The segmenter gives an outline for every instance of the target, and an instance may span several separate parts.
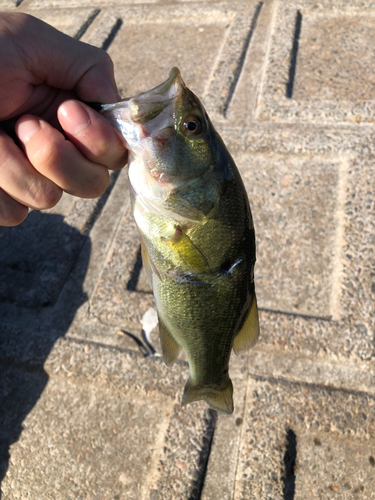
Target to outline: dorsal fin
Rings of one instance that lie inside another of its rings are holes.
[[[255,292],[252,303],[247,315],[247,316],[241,329],[234,339],[233,344],[233,349],[236,355],[251,348],[256,344],[259,337],[259,325],[257,303]]]

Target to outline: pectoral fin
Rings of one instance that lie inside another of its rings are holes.
[[[255,294],[250,308],[244,323],[240,331],[234,339],[233,345],[233,349],[236,355],[240,353],[249,349],[255,345],[259,337],[259,325],[257,303]]]
[[[162,356],[164,361],[167,366],[172,366],[177,358],[179,354],[181,349],[164,323],[161,319],[159,314],[159,329],[161,345],[162,352]]]
[[[184,262],[186,266],[195,272],[206,272],[209,268],[209,264],[206,258],[181,227],[182,226],[177,226],[174,234],[170,237],[165,239],[172,248],[174,252],[178,254],[180,260]]]

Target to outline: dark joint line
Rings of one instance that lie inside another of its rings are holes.
[[[93,211],[86,223],[82,232],[83,235],[87,236],[90,232],[95,223],[99,217],[107,201],[120,174],[120,170],[114,171],[111,175],[110,179],[110,183],[107,189],[100,198],[99,198]]]
[[[286,449],[283,460],[285,465],[284,476],[282,477],[283,485],[283,500],[294,500],[295,492],[295,468],[297,452],[297,440],[295,432],[291,429],[287,429],[286,440]]]
[[[139,246],[137,253],[135,262],[132,269],[130,277],[125,288],[129,291],[136,291],[136,289],[139,279],[143,264],[142,265],[141,246]]]
[[[106,51],[107,51],[110,46],[115,38],[123,23],[122,19],[117,19],[116,23],[115,23],[110,32],[108,36],[104,42],[101,48]]]
[[[324,391],[330,394],[337,392],[348,395],[348,396],[353,395],[365,398],[372,401],[375,401],[375,396],[364,391],[360,391],[352,389],[348,389],[344,387],[339,387],[335,386],[316,383],[312,383],[303,381],[298,381],[285,379],[285,378],[262,375],[257,374],[250,371],[249,375],[253,380],[263,382],[267,382],[274,385],[281,385],[288,388],[295,387],[305,387],[306,389],[318,391]]]
[[[301,29],[302,19],[302,15],[300,11],[297,11],[294,34],[293,44],[290,61],[289,76],[289,80],[286,87],[286,98],[292,98],[294,82],[296,69],[297,57],[299,46],[299,41]]]
[[[226,119],[227,112],[231,102],[238,83],[239,79],[244,63],[250,42],[252,37],[260,14],[264,2],[259,2],[255,10],[253,18],[251,23],[250,28],[244,43],[242,52],[238,61],[237,67],[234,72],[233,80],[230,86],[227,99],[223,107],[223,115]]]
[[[78,40],[84,35],[95,19],[99,14],[100,13],[100,9],[95,9],[91,15],[86,21],[80,28],[74,37],[77,41]]]
[[[217,417],[217,411],[208,408],[205,420],[207,425],[204,434],[202,448],[199,454],[197,467],[198,477],[191,483],[191,490],[187,500],[200,500],[201,498],[205,481],[210,454],[212,447],[212,443],[216,425]]]
[[[284,311],[273,309],[258,307],[258,310],[266,312],[266,313],[279,314],[286,316],[297,318],[320,320],[329,322],[333,321],[332,317],[330,316],[318,316],[299,313],[295,313]]]

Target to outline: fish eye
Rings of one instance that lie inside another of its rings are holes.
[[[183,126],[185,130],[188,135],[198,135],[202,131],[203,125],[201,118],[190,116],[183,122]]]

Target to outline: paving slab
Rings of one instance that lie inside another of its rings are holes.
[[[358,82],[358,75],[370,82],[373,78],[371,67],[366,64],[366,39],[371,31],[373,23],[374,7],[372,2],[350,3],[337,1],[320,3],[308,0],[293,2],[275,2],[271,20],[271,30],[269,39],[267,68],[264,75],[257,113],[260,120],[276,120],[298,122],[373,123],[374,110],[371,91],[371,84],[364,87]],[[358,87],[363,88],[363,93],[357,91]]]
[[[370,41],[375,11],[373,2],[324,1],[204,2],[87,2],[26,0],[16,8],[40,17],[70,35],[106,49],[114,60],[119,89],[126,96],[163,82],[171,66],[179,65],[186,83],[200,96],[239,166],[250,198],[257,235],[256,283],[260,310],[261,336],[259,344],[246,355],[232,358],[230,370],[234,385],[235,412],[232,416],[217,415],[200,402],[182,410],[179,403],[188,371],[182,359],[170,370],[161,363],[156,328],[145,341],[141,319],[154,305],[141,262],[137,232],[132,218],[125,171],[113,174],[110,190],[98,200],[80,200],[66,195],[54,210],[33,214],[18,228],[1,230],[0,313],[0,418],[4,424],[0,433],[1,490],[4,498],[51,498],[238,499],[297,500],[374,498],[375,441],[374,436],[375,281],[374,116]],[[15,2],[3,0],[0,8],[15,10]],[[24,253],[25,241],[33,251]]]
[[[370,62],[372,56],[371,43],[375,26],[375,19],[371,10],[368,14],[361,9],[356,12],[352,7],[348,13],[342,12],[314,12],[314,15],[307,15],[302,20],[303,25],[299,39],[299,49],[296,64],[297,68],[293,90],[293,98],[299,100],[343,100],[356,101],[373,100],[375,96],[374,87],[374,75]]]
[[[336,306],[337,299],[334,295],[339,272],[341,243],[343,204],[341,184],[345,183],[347,165],[344,159],[314,156],[296,155],[276,155],[271,153],[264,155],[236,154],[236,160],[251,202],[254,215],[254,223],[257,230],[258,257],[256,267],[257,297],[262,308],[273,310],[327,318],[337,315]]]
[[[14,10],[15,6],[16,8],[18,3],[20,3],[16,0],[0,0],[0,8],[4,10]]]
[[[38,212],[33,210],[28,217],[28,224],[17,226],[13,228],[0,228],[0,238],[3,243],[1,249],[0,302],[1,320],[10,322],[19,321],[24,315],[27,322],[27,316],[37,311],[41,312],[41,307],[55,304],[65,282],[86,243],[90,248],[89,233],[108,198],[118,174],[112,174],[112,181],[109,190],[98,200],[84,200],[65,194],[55,208]],[[33,238],[36,232],[41,236]],[[20,309],[24,310],[23,314]]]
[[[138,0],[110,0],[110,2],[104,2],[100,0],[96,0],[92,1],[86,0],[78,1],[80,0],[23,0],[23,4],[22,7],[27,7],[28,9],[32,9],[36,11],[41,11],[45,9],[52,8],[70,8],[79,9],[82,7],[100,7],[104,9],[109,7],[127,4],[141,4],[145,2]],[[160,0],[148,0],[146,4],[152,4],[160,2]]]
[[[163,81],[173,66],[178,66],[187,85],[195,92],[204,98],[208,111],[222,114],[228,105],[240,72],[242,61],[250,40],[258,10],[258,2],[235,2],[230,4],[212,3],[195,4],[194,8],[184,2],[159,6],[139,6],[117,7],[99,14],[81,40],[97,46],[106,46],[114,62],[116,78],[121,96],[130,96],[149,89]],[[137,78],[142,73],[142,82]],[[109,38],[112,42],[107,46]]]
[[[55,28],[72,37],[79,39],[87,28],[92,22],[95,17],[99,14],[99,9],[93,9],[91,5],[86,8],[82,8],[74,10],[66,8],[67,9],[62,9],[44,8],[43,10],[31,11],[29,13],[36,16],[43,21],[54,26]],[[25,9],[25,5],[21,4],[21,9]]]
[[[42,371],[38,373],[25,372],[15,367],[8,367],[5,374],[6,390],[2,393],[1,416],[7,430],[13,432],[5,436],[14,443],[10,448],[10,460],[8,472],[2,484],[3,497],[14,499],[34,498],[43,499],[90,498],[111,499],[168,498],[198,498],[202,480],[202,464],[207,460],[214,416],[203,404],[185,409],[178,404],[178,395],[183,380],[187,378],[187,365],[177,364],[171,373],[158,358],[145,359],[136,354],[69,341],[60,341],[52,351]],[[39,394],[44,390],[36,406],[30,411],[36,400],[32,397]],[[15,442],[21,430],[22,421],[22,439]],[[25,393],[30,403],[27,407]],[[175,478],[171,484],[170,475]]]
[[[374,474],[375,425],[374,412],[374,398],[366,395],[325,389],[306,385],[283,383],[274,380],[254,379],[250,377],[248,381],[245,410],[241,424],[241,436],[238,454],[235,486],[227,495],[220,496],[220,477],[212,470],[213,478],[206,483],[202,498],[265,499],[307,499],[356,498],[375,499]],[[215,438],[222,440],[211,452],[208,473],[209,477],[211,463],[220,458],[214,455],[225,442],[225,435],[220,432],[220,426],[226,426],[224,415],[218,422],[215,431]]]

